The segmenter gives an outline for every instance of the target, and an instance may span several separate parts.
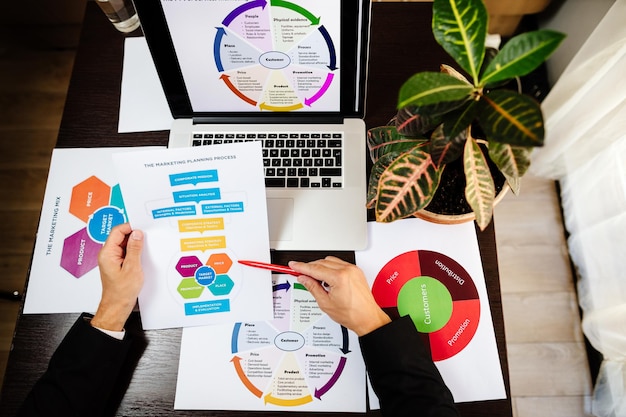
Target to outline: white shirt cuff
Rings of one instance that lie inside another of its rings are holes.
[[[98,328],[100,327],[92,326],[93,327],[98,330],[114,338],[119,340],[123,340],[125,335],[125,328],[121,331],[114,331]]]
[[[84,319],[94,328],[118,340],[123,340],[125,335],[125,329],[122,329],[122,331],[113,331],[104,329],[91,325],[91,317],[85,317]]]

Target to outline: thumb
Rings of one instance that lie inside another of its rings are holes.
[[[144,240],[144,236],[142,231],[138,230],[133,230],[128,238],[126,246],[126,253],[124,261],[124,265],[128,267],[132,267],[141,266],[141,255],[143,248]]]

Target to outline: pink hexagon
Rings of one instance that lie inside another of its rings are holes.
[[[93,241],[88,235],[86,228],[84,228],[75,233],[64,240],[63,248],[61,258],[61,266],[76,278],[80,278],[88,272],[97,267],[98,261],[98,254],[102,245]]]
[[[195,272],[199,267],[203,265],[201,261],[195,256],[187,256],[183,257],[177,262],[176,267],[177,272],[183,277],[190,277],[194,276]]]

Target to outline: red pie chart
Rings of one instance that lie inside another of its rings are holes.
[[[384,308],[396,308],[401,316],[410,315],[418,331],[423,335],[434,361],[445,360],[459,353],[469,344],[477,330],[480,316],[480,300],[473,280],[464,268],[453,259],[441,253],[425,250],[415,250],[398,255],[387,263],[377,275],[372,288],[372,292],[378,304]]]

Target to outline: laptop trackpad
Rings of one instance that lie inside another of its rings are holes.
[[[269,232],[269,237],[271,241],[289,241],[293,240],[294,204],[293,199],[284,198],[271,198],[267,200]]]

